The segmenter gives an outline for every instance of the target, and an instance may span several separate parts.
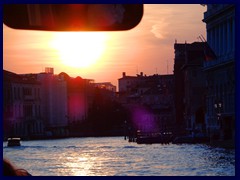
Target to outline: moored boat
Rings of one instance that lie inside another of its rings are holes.
[[[8,141],[7,146],[10,147],[17,146],[21,146],[21,142],[20,144],[21,138],[8,138]]]
[[[146,133],[138,131],[137,136],[136,142],[139,144],[152,144],[156,143],[167,144],[171,142],[172,140],[172,133],[170,132],[158,133],[160,132],[156,133]]]

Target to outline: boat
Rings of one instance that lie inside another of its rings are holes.
[[[21,146],[21,142],[20,144],[21,138],[8,138],[8,141],[7,146],[10,147],[17,146]]]
[[[136,142],[139,144],[156,144],[154,143],[169,144],[172,140],[172,134],[171,132],[157,133],[146,133],[138,131],[137,136]]]

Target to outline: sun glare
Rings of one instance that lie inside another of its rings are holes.
[[[90,67],[97,64],[97,63],[101,58],[104,52],[106,47],[107,35],[106,33],[94,32],[69,32],[67,33],[56,33],[52,40],[50,44],[58,53],[59,58],[61,61],[62,65],[78,68],[85,68]]]

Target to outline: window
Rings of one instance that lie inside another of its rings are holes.
[[[32,95],[32,89],[30,88],[23,88],[23,95],[26,96]]]

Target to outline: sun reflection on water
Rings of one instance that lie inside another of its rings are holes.
[[[108,172],[104,172],[102,168],[103,166],[104,168],[104,164],[101,163],[104,162],[105,162],[107,157],[103,157],[99,156],[97,157],[93,155],[86,153],[80,155],[76,153],[77,154],[73,153],[75,154],[71,154],[71,156],[66,157],[64,165],[66,169],[70,170],[69,175],[74,176],[94,176],[99,175],[103,176],[108,175]],[[62,171],[65,171],[64,168]],[[62,175],[63,172],[61,172]]]
[[[87,156],[82,155],[80,158],[79,155],[75,154],[74,156],[72,153],[70,157],[66,157],[66,161],[68,161],[65,163],[66,169],[70,169],[70,174],[73,176],[86,176],[90,174],[90,170],[92,166],[92,164]]]
[[[72,138],[60,140],[38,141],[25,141],[22,148],[8,148],[5,142],[4,147],[4,156],[9,158],[15,164],[28,170],[33,176],[120,176],[186,176],[199,175],[204,176],[227,175],[231,176],[235,174],[235,151],[227,151],[223,149],[219,149],[211,148],[206,145],[201,145],[197,144],[191,145],[186,144],[180,145],[171,144],[167,145],[156,144],[150,145],[145,145],[131,144],[119,137],[109,138]],[[42,146],[38,146],[38,144],[42,144]]]

